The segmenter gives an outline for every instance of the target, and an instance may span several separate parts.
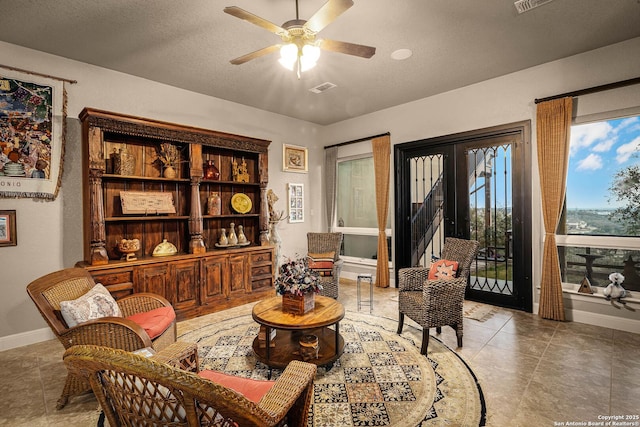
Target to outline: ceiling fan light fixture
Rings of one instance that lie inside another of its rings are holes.
[[[302,54],[300,58],[301,64],[301,71],[303,72],[315,67],[316,64],[320,56],[320,48],[314,45],[305,44],[302,49]]]
[[[285,68],[292,71],[296,68],[296,64],[299,58],[300,64],[299,72],[304,72],[313,68],[316,64],[320,56],[320,48],[314,45],[308,44],[303,45],[301,50],[296,43],[289,43],[281,46],[280,53],[281,57],[279,60],[280,64]]]
[[[284,44],[280,49],[280,54],[281,58],[279,60],[280,64],[286,69],[293,70],[295,65],[298,58],[298,48],[296,44],[292,43]]]

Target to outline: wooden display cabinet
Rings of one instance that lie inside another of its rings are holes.
[[[174,306],[180,318],[187,318],[270,296],[273,291],[273,247],[268,244],[268,212],[266,198],[269,141],[86,108],[79,114],[83,125],[84,261],[77,264],[86,268],[117,297],[137,292],[152,292],[165,296]],[[167,214],[150,211],[124,214],[120,196],[122,191],[141,192],[146,196],[155,197],[156,193],[171,194],[176,212]],[[232,222],[237,233],[241,225],[250,245],[238,248],[217,248],[222,228],[229,229]],[[123,239],[139,239],[141,249],[135,253],[136,260],[125,261],[117,245]],[[178,155],[169,175],[157,156],[163,144],[169,144]],[[176,247],[177,254],[164,257],[153,256],[154,248],[165,239]],[[251,206],[247,212],[239,213],[231,204],[232,197],[239,193],[247,195]],[[221,213],[215,214],[207,210],[207,199],[214,191],[221,197]],[[219,180],[204,180],[203,165],[211,161],[219,168]],[[241,180],[234,176],[234,164],[247,169]]]

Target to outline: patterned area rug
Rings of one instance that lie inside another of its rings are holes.
[[[308,427],[349,426],[484,426],[485,408],[481,390],[468,366],[453,352],[434,337],[430,340],[428,357],[421,356],[416,345],[420,344],[421,332],[407,325],[401,337],[396,334],[397,321],[348,311],[345,318],[340,324],[340,331],[345,341],[344,353],[331,369],[319,368],[314,385],[314,395],[308,421]],[[181,334],[178,340],[198,342],[201,368],[218,370],[235,375],[266,380],[269,368],[256,360],[251,346],[259,328],[249,314],[224,319],[209,319],[209,323]],[[282,372],[274,368],[272,378],[276,378]]]

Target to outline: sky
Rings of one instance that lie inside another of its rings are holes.
[[[610,188],[614,177],[617,172],[629,166],[640,163],[640,116],[631,117],[572,126],[569,165],[567,181],[567,209],[574,209],[586,208],[591,209],[604,209],[616,207],[620,204],[613,199],[609,201],[611,194]]]

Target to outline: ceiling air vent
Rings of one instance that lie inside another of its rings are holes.
[[[334,83],[326,82],[310,89],[308,90],[310,91],[317,94],[324,92],[337,86]]]
[[[539,6],[543,5],[552,1],[553,0],[517,0],[514,4],[519,14],[526,12]]]

